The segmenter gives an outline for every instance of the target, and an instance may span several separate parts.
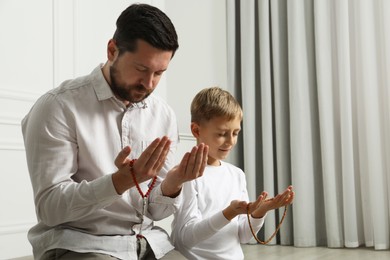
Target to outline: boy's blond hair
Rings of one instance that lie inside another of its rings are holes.
[[[241,121],[243,114],[242,109],[240,105],[237,101],[229,92],[218,87],[212,87],[210,88],[206,88],[200,91],[194,98],[191,104],[191,122],[200,123],[218,117],[224,117],[228,120],[232,120],[238,117]]]

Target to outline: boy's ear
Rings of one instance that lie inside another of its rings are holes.
[[[198,128],[200,128],[198,124],[194,122],[192,122],[191,125],[191,131],[194,137],[197,138],[199,137],[199,133],[200,129]]]

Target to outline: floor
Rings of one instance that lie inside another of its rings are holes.
[[[390,260],[390,250],[382,251],[376,251],[371,248],[343,249],[332,249],[321,247],[299,248],[290,246],[246,245],[243,248],[245,256],[245,260],[257,260],[261,259],[268,260],[318,260],[316,259],[325,260],[375,260]],[[33,260],[32,256],[12,259],[15,260]]]
[[[314,260],[318,259],[323,260],[368,260],[390,260],[390,250],[382,251],[376,251],[372,248],[338,249],[333,249],[322,247],[301,248],[289,246],[263,245],[244,245],[245,260],[257,260],[261,259],[272,260]]]

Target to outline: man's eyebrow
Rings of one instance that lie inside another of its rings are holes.
[[[140,63],[134,62],[132,63],[137,66],[144,68],[142,69],[150,70],[150,68]],[[164,72],[168,69],[166,68],[164,69],[162,69],[155,72]]]
[[[150,69],[148,67],[140,63],[138,63],[134,61],[134,63],[133,61],[134,65],[139,66],[146,69]]]

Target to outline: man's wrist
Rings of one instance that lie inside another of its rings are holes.
[[[132,178],[123,175],[118,172],[116,172],[112,174],[112,181],[117,194],[121,195],[126,191],[135,185],[132,180]]]
[[[173,198],[177,197],[180,193],[181,192],[182,184],[174,184],[170,185],[170,183],[166,180],[168,179],[164,179],[162,183],[161,184],[161,189],[163,196],[165,196]]]

